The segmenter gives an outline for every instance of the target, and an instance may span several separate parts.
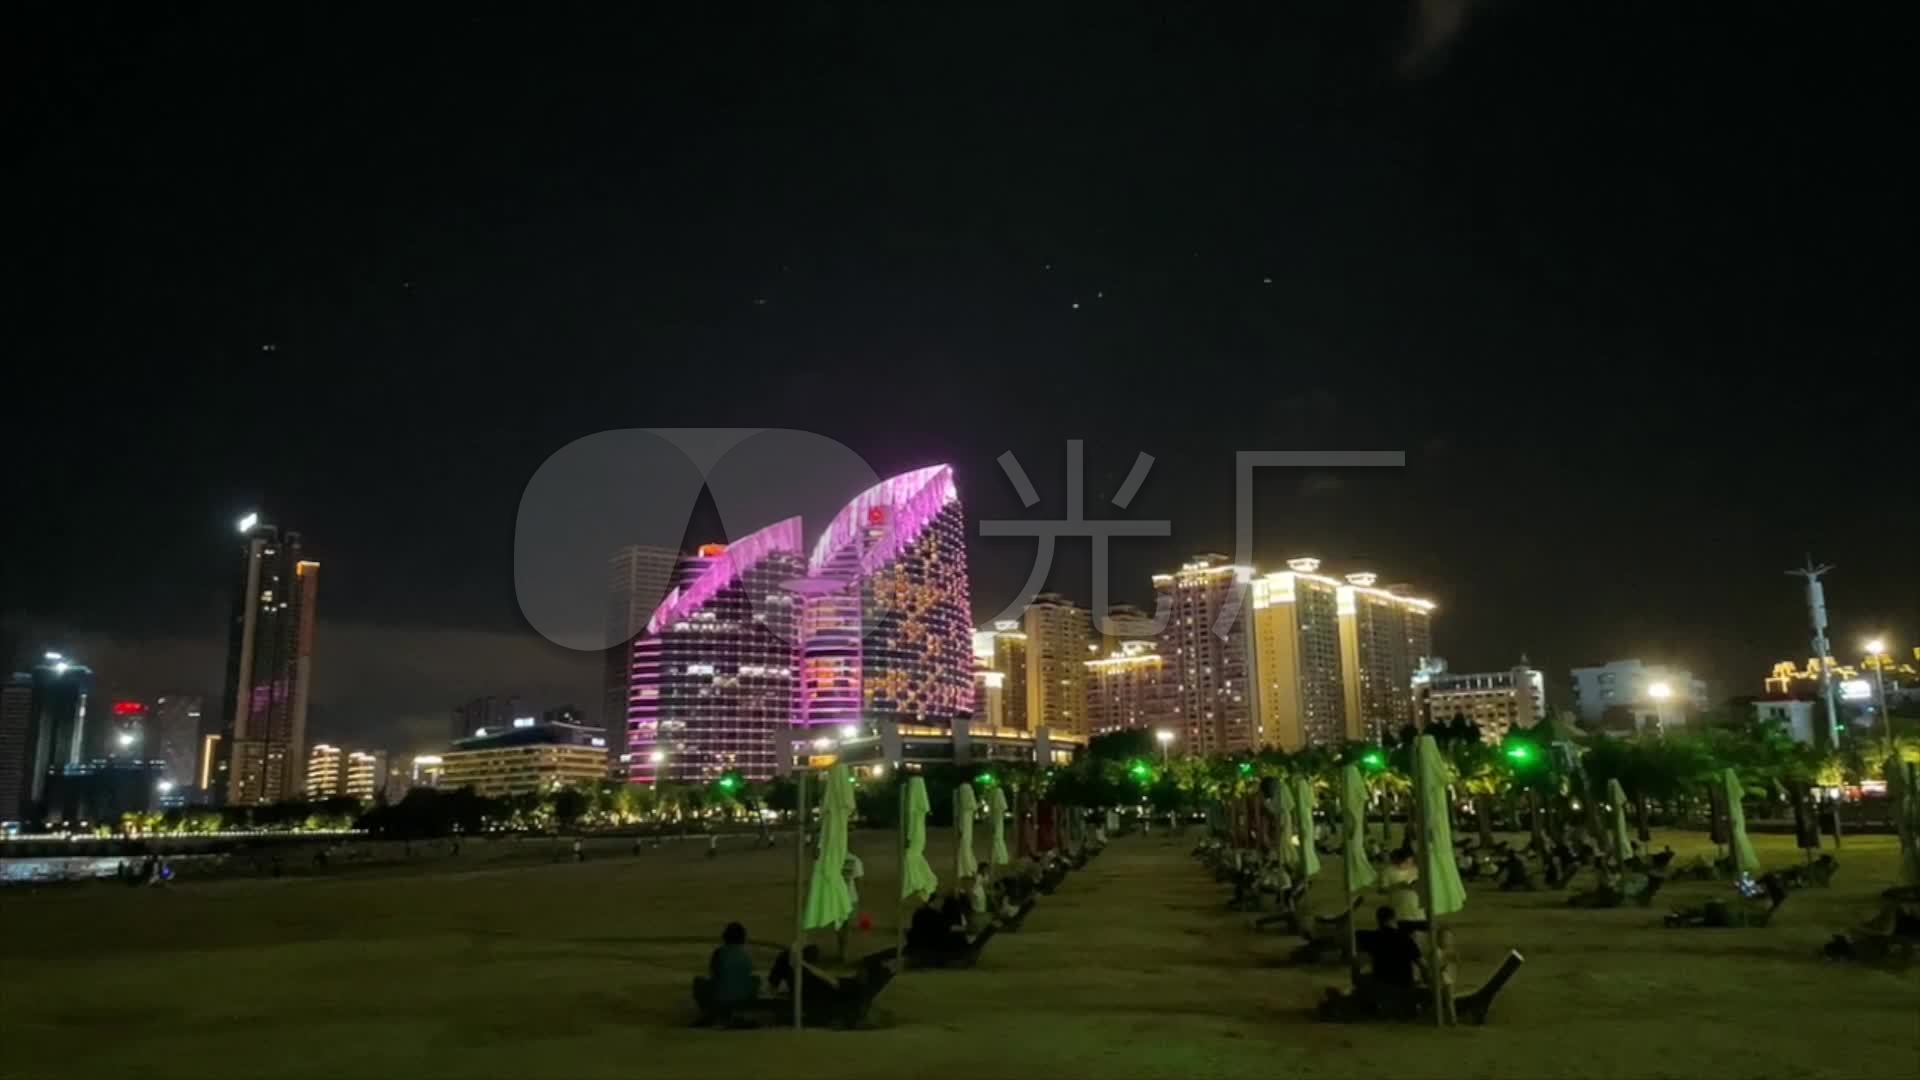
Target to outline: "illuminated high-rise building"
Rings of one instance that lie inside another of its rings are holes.
[[[1348,739],[1374,742],[1414,725],[1420,715],[1413,678],[1432,655],[1431,614],[1435,606],[1431,601],[1407,596],[1396,589],[1375,588],[1376,575],[1369,573],[1351,573],[1337,592]]]
[[[194,695],[169,694],[155,698],[150,726],[149,755],[163,762],[164,778],[182,793],[197,783],[197,767],[202,737],[202,698]]]
[[[996,682],[1000,704],[995,725],[1022,731],[1028,730],[1027,692],[1028,638],[1020,620],[997,620],[991,630],[976,630],[973,635],[975,657],[978,664],[999,676]],[[980,710],[976,704],[976,717]]]
[[[1320,560],[1306,557],[1288,560],[1288,570],[1254,578],[1252,592],[1259,735],[1261,745],[1295,751],[1309,745],[1338,746],[1348,738],[1338,599],[1342,581],[1318,573]]]
[[[32,710],[33,688],[32,677],[25,673],[10,673],[0,685],[0,822],[23,820],[27,805],[24,795],[30,786],[28,771],[28,739]]]
[[[1099,639],[1098,657],[1119,655],[1125,643],[1132,641],[1154,642],[1158,637],[1158,628],[1153,615],[1133,604],[1116,604],[1109,607],[1105,620],[1093,628]]]
[[[1087,713],[1087,667],[1091,626],[1087,613],[1060,595],[1048,593],[1036,596],[1025,611],[1027,723],[1030,727],[1083,736],[1091,733]]]
[[[801,519],[789,518],[728,544],[708,544],[682,559],[676,579],[630,651],[626,776],[637,783],[708,780],[728,770],[750,779],[767,779],[775,772],[775,733],[794,724],[798,693],[799,600],[792,587],[805,570]]]
[[[313,746],[308,755],[305,777],[305,793],[308,798],[316,800],[335,797],[342,793],[344,782],[344,755],[342,749],[322,742]]]
[[[605,630],[608,641],[615,643],[605,654],[601,721],[613,769],[621,775],[625,751],[632,642],[646,631],[648,621],[660,604],[673,581],[680,556],[678,549],[644,545],[626,545],[616,550],[609,559],[609,595]]]
[[[1248,751],[1258,744],[1251,676],[1251,603],[1242,595],[1254,576],[1251,568],[1228,563],[1224,555],[1209,554],[1198,556],[1175,573],[1152,575],[1159,606],[1168,610],[1168,621],[1159,634],[1159,652],[1166,666],[1165,676],[1170,686],[1170,723],[1187,751],[1202,755]]]
[[[836,515],[814,546],[808,561],[801,686],[801,721],[809,727],[950,723],[973,712],[974,682],[965,540],[961,506],[950,466],[939,465],[894,476],[861,493]]]
[[[227,768],[224,793],[230,806],[270,803],[300,796],[304,781],[306,722],[311,685],[319,563],[302,557],[301,535],[262,523],[251,513],[241,520],[242,554],[232,611],[223,706]]]
[[[0,805],[0,817],[24,819],[49,802],[49,784],[68,769],[84,767],[91,759],[88,728],[101,725],[93,701],[93,672],[86,666],[56,652],[47,652],[29,673],[15,675],[9,680],[0,709],[0,767],[6,768],[12,782],[0,781],[0,791],[12,787],[14,807]]]
[[[1133,639],[1123,642],[1117,652],[1107,656],[1082,662],[1087,674],[1087,710],[1090,735],[1101,735],[1121,730],[1161,728],[1171,720],[1170,688],[1166,682],[1166,665],[1151,641]]]
[[[385,793],[388,779],[387,770],[387,753],[383,750],[368,751],[354,751],[348,754],[344,763],[342,775],[342,794],[363,801],[371,801]]]

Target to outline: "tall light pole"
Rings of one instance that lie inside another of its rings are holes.
[[[1884,639],[1877,638],[1866,643],[1866,647],[1873,665],[1876,677],[1876,691],[1878,703],[1881,712],[1886,752],[1890,758],[1895,751],[1891,731],[1891,719],[1884,679],[1884,669],[1888,658]]]
[[[1829,564],[1814,565],[1809,555],[1804,568],[1786,572],[1789,576],[1803,577],[1806,582],[1806,598],[1813,635],[1812,640],[1816,663],[1820,666],[1820,679],[1827,712],[1827,746],[1837,748],[1840,723],[1830,661],[1831,653],[1830,643],[1826,637],[1827,619],[1824,591],[1819,579],[1834,568]]]
[[[1170,746],[1175,738],[1175,733],[1167,729],[1159,729],[1156,733],[1156,738],[1162,750],[1164,768],[1170,764]]]

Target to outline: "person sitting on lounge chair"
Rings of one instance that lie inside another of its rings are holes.
[[[1716,899],[1696,908],[1674,910],[1665,917],[1665,925],[1670,928],[1764,928],[1789,894],[1777,874],[1766,874],[1757,881],[1744,879],[1736,883],[1737,897],[1731,901]]]
[[[747,932],[742,923],[734,922],[724,927],[721,945],[710,955],[708,975],[693,979],[692,993],[700,1014],[697,1022],[702,1026],[735,1020],[738,1011],[752,1004],[759,994],[760,980],[754,973],[752,959],[746,948]]]
[[[1369,970],[1357,974],[1350,995],[1330,989],[1319,1007],[1322,1020],[1410,1019],[1418,1012],[1420,996],[1416,975],[1421,957],[1420,950],[1410,931],[1400,925],[1392,907],[1382,906],[1376,912],[1377,929],[1356,934],[1359,948],[1369,959]]]

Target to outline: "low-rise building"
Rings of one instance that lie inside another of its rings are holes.
[[[472,788],[476,794],[492,797],[543,792],[570,785],[599,783],[607,773],[607,749],[603,731],[571,725],[538,724],[460,740],[441,756],[443,772],[438,786],[451,789]]]
[[[1683,668],[1645,663],[1638,659],[1626,659],[1572,670],[1574,706],[1581,722],[1591,729],[1622,733],[1684,725],[1690,716],[1709,708],[1708,685]]]
[[[1499,742],[1510,730],[1531,728],[1546,716],[1543,673],[1530,667],[1523,656],[1521,664],[1502,672],[1478,673],[1448,673],[1443,659],[1429,662],[1413,680],[1421,704],[1420,713],[1422,725],[1443,725],[1462,717],[1479,728],[1483,742]]]

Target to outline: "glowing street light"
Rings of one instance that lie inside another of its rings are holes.
[[[169,794],[175,789],[175,784],[170,780],[162,779],[156,786],[158,793],[164,796]]]
[[[853,739],[858,737],[860,733],[859,726],[852,724],[841,725],[840,732],[841,737],[845,739]]]
[[[1655,704],[1657,726],[1663,731],[1666,726],[1666,703],[1673,697],[1673,690],[1670,684],[1664,681],[1657,681],[1648,686],[1647,693]]]
[[[1164,728],[1156,731],[1155,736],[1161,747],[1163,756],[1163,765],[1170,761],[1170,746],[1175,738],[1175,732]]]
[[[1370,750],[1363,755],[1361,762],[1368,770],[1377,771],[1383,769],[1386,763],[1384,755],[1379,750]]]
[[[118,734],[118,745],[123,748],[128,748],[134,745],[137,740],[137,736],[132,732],[128,731],[124,731]]]
[[[1875,672],[1878,704],[1882,716],[1886,753],[1891,757],[1894,751],[1891,730],[1891,720],[1884,680],[1884,670],[1888,660],[1887,651],[1887,644],[1884,638],[1877,637],[1864,643]]]
[[[250,512],[239,519],[237,523],[237,531],[242,534],[250,533],[258,525],[259,517],[257,513]]]

